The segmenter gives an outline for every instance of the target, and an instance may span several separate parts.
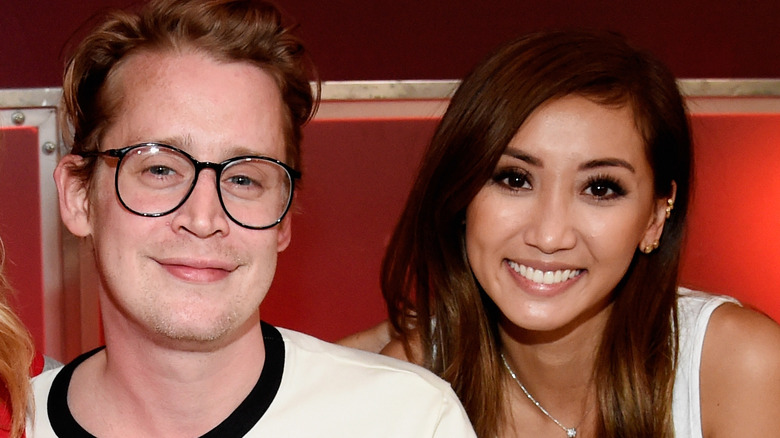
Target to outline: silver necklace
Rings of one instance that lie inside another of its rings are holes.
[[[523,384],[518,378],[508,363],[503,352],[500,355],[504,365],[513,379],[519,386],[528,399],[546,416],[554,422],[558,426],[566,432],[568,438],[576,438],[578,433],[577,428],[579,425],[569,428],[565,426],[548,412],[528,391]],[[587,415],[587,410],[583,417]]]

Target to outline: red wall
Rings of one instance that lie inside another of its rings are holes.
[[[581,26],[613,29],[659,55],[678,77],[780,78],[780,41],[777,30],[780,4],[777,0],[737,1],[658,0],[650,2],[603,0],[584,2],[564,0],[531,1],[503,0],[466,1],[424,0],[335,0],[318,3],[310,0],[279,0],[282,6],[298,23],[323,80],[398,79],[460,79],[484,55],[502,41],[539,28]],[[306,131],[304,182],[293,223],[293,244],[280,258],[279,275],[263,308],[264,318],[332,340],[382,319],[383,310],[378,288],[378,268],[384,246],[403,203],[420,153],[436,122],[429,119],[315,122]],[[714,291],[729,292],[780,319],[780,299],[775,291],[780,283],[780,215],[778,182],[780,133],[778,116],[698,116],[693,126],[697,141],[697,189],[682,280],[689,285]],[[64,57],[88,26],[84,23],[100,9],[138,3],[133,0],[0,1],[0,88],[59,86]],[[3,199],[0,231],[10,254],[7,268],[18,289],[28,291],[40,277],[40,265],[32,265],[28,279],[21,279],[19,267],[35,261],[38,255],[29,248],[38,240],[15,242],[24,226],[36,225],[34,217],[9,218],[8,205],[18,206],[34,189],[12,180],[11,200]],[[21,310],[36,335],[40,335],[43,323],[36,315],[40,296],[23,301]]]
[[[292,244],[280,257],[277,276],[268,297],[261,307],[262,317],[270,322],[333,340],[367,327],[386,317],[379,287],[379,268],[384,249],[407,196],[420,157],[438,120],[433,118],[361,120],[318,120],[305,130],[303,184],[297,194]],[[780,160],[780,113],[764,114],[695,114],[692,121],[695,149],[695,183],[681,283],[694,288],[732,295],[780,320]],[[39,192],[37,167],[39,151],[35,128],[8,128],[3,131],[4,148],[0,149],[0,232],[5,242],[7,253],[6,269],[17,291],[17,307],[39,343],[43,336],[41,235],[40,230],[41,213],[35,193]],[[45,214],[57,214],[54,206]],[[68,329],[78,332],[77,325]]]
[[[379,268],[383,252],[410,188],[420,155],[438,120],[432,119],[357,121],[352,120],[315,122],[305,130],[303,185],[296,199],[297,209],[293,217],[293,236],[291,245],[280,257],[277,273],[271,291],[261,307],[261,316],[268,321],[334,340],[385,319],[384,302],[379,291]]]
[[[275,323],[334,340],[385,319],[385,311],[379,288],[379,269],[381,257],[410,187],[420,157],[437,121],[433,119],[395,119],[389,120],[357,121],[353,120],[316,122],[306,130],[304,142],[304,187],[298,198],[300,211],[294,216],[292,246],[281,256],[277,276],[271,292],[261,308],[263,318]],[[693,116],[692,126],[695,143],[695,185],[681,281],[686,286],[735,296],[749,306],[755,306],[780,322],[780,154],[780,114],[701,114]]]
[[[696,182],[688,230],[688,240],[682,272],[682,282],[692,287],[732,295],[766,312],[780,322],[780,114],[731,115],[702,115],[694,117],[692,124],[696,157]]]
[[[459,79],[491,49],[504,40],[541,28],[574,26],[604,28],[620,32],[655,53],[670,66],[677,76],[685,78],[724,77],[780,77],[780,40],[777,36],[780,4],[777,0],[732,1],[666,0],[640,1],[598,0],[586,1],[554,0],[337,0],[323,1],[301,0],[277,0],[298,23],[322,78],[327,80],[398,79]],[[68,41],[77,41],[87,27],[84,23],[102,8],[117,7],[139,2],[132,0],[7,0],[0,2],[0,88],[60,86],[64,54],[70,52]]]

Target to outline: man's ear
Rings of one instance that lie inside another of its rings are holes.
[[[648,226],[644,236],[639,245],[639,250],[648,253],[659,246],[663,231],[664,226],[666,221],[672,213],[674,206],[674,202],[676,198],[676,184],[673,180],[671,184],[671,189],[669,197],[663,197],[655,200],[653,210],[648,222]]]
[[[74,170],[82,166],[84,158],[76,155],[68,154],[63,157],[56,166],[54,173],[54,179],[58,192],[59,206],[61,219],[71,233],[79,237],[85,237],[91,234],[91,225],[89,215],[89,201],[87,183],[74,173]]]
[[[288,213],[280,223],[276,226],[277,230],[277,252],[281,252],[285,250],[289,245],[291,240],[291,215],[288,211]]]

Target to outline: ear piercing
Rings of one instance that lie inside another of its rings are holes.
[[[650,244],[645,246],[642,250],[645,254],[649,254],[659,246],[659,241],[657,240]]]
[[[652,244],[649,244],[640,249],[644,254],[649,254],[653,251],[658,248],[659,244],[659,240],[655,240]],[[665,215],[666,219],[669,219],[674,208],[674,198],[667,198],[667,205],[665,209]]]

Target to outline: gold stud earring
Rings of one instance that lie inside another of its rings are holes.
[[[674,207],[674,199],[668,197],[667,202],[667,206],[665,210],[665,213],[666,219],[670,219],[671,213]]]
[[[642,252],[646,254],[650,254],[653,250],[657,249],[659,245],[659,241],[657,240],[650,244],[646,245],[642,250]]]

